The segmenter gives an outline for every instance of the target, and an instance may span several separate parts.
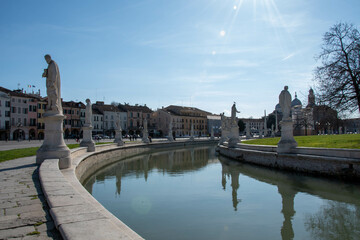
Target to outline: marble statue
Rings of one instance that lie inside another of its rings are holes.
[[[231,110],[231,121],[234,123],[236,123],[236,113],[240,113],[240,111],[237,111],[236,107],[236,103],[234,101],[234,103]]]
[[[283,113],[283,119],[285,120],[291,118],[290,116],[291,104],[291,95],[288,90],[288,86],[286,86],[285,85],[284,90],[282,90],[279,96],[279,102],[281,109]]]
[[[143,133],[142,142],[145,143],[150,143],[148,132],[147,123],[147,119],[145,118],[143,122]]]
[[[95,150],[95,144],[93,140],[92,139],[92,130],[93,128],[91,123],[92,115],[92,109],[90,99],[86,99],[86,104],[85,119],[85,123],[83,127],[82,126],[83,134],[83,138],[79,145],[82,147],[87,147],[87,151],[90,152],[96,151]]]
[[[91,126],[92,111],[92,107],[91,104],[90,99],[86,99],[86,104],[85,119],[85,125],[90,126]]]
[[[170,117],[169,127],[168,132],[168,139],[170,142],[174,141],[173,134],[172,133],[173,129],[172,120]]]
[[[191,124],[190,138],[189,140],[191,141],[194,141],[194,126],[192,122]]]
[[[47,110],[51,110],[53,112],[60,113],[58,114],[62,113],[61,97],[60,90],[61,85],[59,68],[58,67],[57,63],[53,60],[52,60],[50,55],[45,55],[44,57],[46,61],[48,64],[48,68],[44,70],[42,77],[46,77],[46,83],[48,102],[47,106]]]
[[[118,113],[116,117],[115,128],[116,126],[115,132],[115,136],[114,143],[117,143],[118,146],[123,146],[124,144],[122,137],[122,132],[121,123],[120,114]]]
[[[214,136],[214,127],[211,127],[211,134],[210,132],[211,136],[210,134],[210,140],[214,140],[215,139]]]

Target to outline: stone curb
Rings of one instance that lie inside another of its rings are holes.
[[[360,178],[360,158],[356,158],[358,150],[352,151],[348,151],[345,149],[339,149],[334,156],[329,156],[329,152],[335,153],[336,149],[332,149],[327,152],[327,149],[298,148],[294,149],[294,153],[284,154],[277,154],[275,146],[260,146],[254,145],[238,144],[236,148],[229,148],[223,145],[220,145],[216,148],[219,154],[236,160],[279,169],[301,172],[308,174],[317,175],[348,180],[354,180],[358,181]],[[351,158],[347,156],[353,156]]]

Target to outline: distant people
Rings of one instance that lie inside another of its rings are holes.
[[[150,144],[152,141],[152,139],[150,135],[148,137]]]

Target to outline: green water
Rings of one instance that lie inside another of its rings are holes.
[[[226,158],[215,156],[215,147],[199,147],[165,151],[137,157],[113,164],[98,171],[84,183],[85,188],[106,208],[145,239],[310,239],[360,239],[360,185],[287,173],[232,161]]]

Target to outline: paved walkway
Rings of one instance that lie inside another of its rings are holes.
[[[48,210],[48,206],[42,192],[39,180],[38,168],[35,164],[35,157],[30,157],[12,160],[0,163],[0,239],[62,239],[60,234],[55,227]]]

